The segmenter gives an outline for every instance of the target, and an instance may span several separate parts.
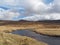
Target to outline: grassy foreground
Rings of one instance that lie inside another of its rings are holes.
[[[34,39],[28,37],[17,35],[12,34],[8,33],[4,33],[0,32],[0,45],[48,45],[42,42],[40,42]]]
[[[34,31],[38,33],[47,35],[56,36],[60,36],[60,22],[59,21],[55,21],[57,22],[56,24],[54,21],[50,21],[44,22],[46,21],[40,22],[42,21],[38,22],[40,21],[35,22],[25,21],[1,21],[0,24],[0,31],[3,32],[11,32],[15,30],[16,30],[20,29],[18,30],[23,29],[32,29],[32,31]]]

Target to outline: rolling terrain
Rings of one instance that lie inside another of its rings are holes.
[[[4,20],[0,20],[0,45],[48,45],[46,43],[39,41],[35,40],[35,39],[24,36],[17,35],[9,33],[15,30],[22,29],[32,29],[36,27],[31,28],[33,27],[31,27],[32,25],[31,24],[35,25],[36,24],[32,24],[35,22],[31,23],[33,22],[27,21],[22,21],[24,20],[18,21],[14,21]]]
[[[35,32],[38,33],[46,35],[59,36],[60,36],[60,20],[51,20],[39,21],[28,21],[24,20],[16,21],[9,21],[5,20],[7,21],[1,20],[0,23],[0,31],[5,32],[10,32],[16,30],[21,30],[19,29],[23,30],[21,29],[27,29]]]

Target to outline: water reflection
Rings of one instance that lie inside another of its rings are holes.
[[[11,33],[16,34],[18,34],[19,35],[31,37],[40,41],[42,41],[48,43],[50,45],[60,45],[60,37],[54,37],[46,36],[38,34],[37,34],[34,32],[27,30],[18,30]]]

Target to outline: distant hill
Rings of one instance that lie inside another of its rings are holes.
[[[51,26],[49,27],[53,26],[56,27],[58,25],[60,25],[60,20],[44,20],[40,21],[42,20],[38,21],[33,21],[21,20],[16,21],[10,20],[0,20],[0,26],[5,25],[34,25],[32,24],[36,25],[40,24],[38,25],[44,25],[46,27],[46,25],[50,25],[48,26],[47,27]],[[59,27],[60,26],[58,26],[58,27]]]
[[[0,20],[0,22],[60,22],[60,20],[44,20],[34,21],[22,20],[15,21],[13,20]]]

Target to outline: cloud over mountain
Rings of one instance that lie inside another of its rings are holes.
[[[32,18],[33,22],[35,20],[56,20],[60,19],[60,0],[1,0],[0,2],[0,6],[4,6],[9,8],[11,9],[5,10],[1,8],[0,13],[0,19],[8,19],[12,19],[12,20],[17,17],[17,18],[17,19],[21,19],[31,20]],[[9,10],[12,9],[13,10],[14,8],[14,11]],[[18,18],[18,17],[20,16],[20,18]],[[16,9],[16,10],[15,11],[15,9]],[[7,17],[8,18],[6,18],[6,17]],[[21,18],[22,17],[24,18]]]
[[[47,4],[43,2],[45,1],[39,0],[35,0],[36,2],[35,3],[31,3],[32,6],[33,4],[32,8],[33,6],[32,11],[34,13],[33,16],[29,16],[22,19],[31,20],[29,19],[34,20],[59,20],[60,18],[60,0],[53,0],[49,3]],[[48,0],[48,1],[49,1],[50,0]],[[33,2],[34,2],[34,1],[33,0]],[[30,8],[30,10],[31,10],[31,9]],[[35,15],[36,15],[36,16],[35,17]]]

